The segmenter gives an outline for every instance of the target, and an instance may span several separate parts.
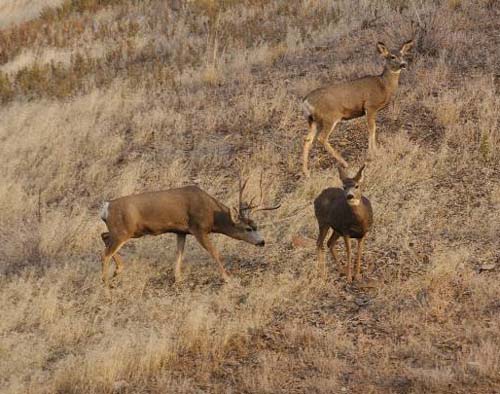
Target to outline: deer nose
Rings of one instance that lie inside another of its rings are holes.
[[[263,240],[261,241],[256,245],[263,247],[265,245],[265,241]]]
[[[405,69],[407,67],[407,63],[406,62],[402,62],[401,61],[400,66],[401,69]]]
[[[350,200],[354,198],[355,197],[351,194],[348,194],[347,196],[347,200]]]

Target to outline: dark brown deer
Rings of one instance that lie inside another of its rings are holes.
[[[369,134],[368,145],[368,155],[372,154],[376,149],[376,140],[375,136],[376,128],[375,120],[378,111],[387,105],[398,87],[400,73],[407,65],[404,57],[413,46],[413,41],[408,41],[402,45],[399,51],[391,51],[381,42],[377,43],[377,49],[380,55],[386,59],[385,67],[381,75],[363,77],[355,80],[326,85],[310,92],[304,99],[303,105],[309,126],[309,132],[305,140],[303,154],[303,171],[306,177],[310,176],[308,165],[309,152],[316,137],[324,146],[327,151],[344,167],[349,166],[343,158],[330,144],[328,140],[336,125],[343,120],[348,120],[366,115]]]
[[[373,222],[373,215],[370,201],[362,195],[360,184],[363,180],[364,164],[353,178],[348,177],[343,168],[339,167],[339,174],[344,188],[328,188],[322,191],[314,202],[315,214],[318,222],[319,232],[317,243],[318,265],[323,274],[326,274],[326,269],[323,243],[331,227],[333,232],[327,243],[335,263],[339,264],[335,250],[335,244],[340,236],[344,237],[347,257],[347,281],[352,283],[351,250],[351,238],[358,239],[357,263],[354,278],[358,277],[361,273],[361,259],[365,237],[370,230]]]
[[[181,267],[186,237],[189,234],[193,235],[197,240],[209,253],[217,263],[223,279],[227,281],[229,276],[224,267],[217,251],[209,239],[209,233],[218,233],[259,246],[264,246],[265,242],[250,214],[260,210],[270,210],[277,209],[280,205],[269,207],[263,207],[262,180],[261,176],[260,203],[254,206],[255,197],[248,203],[243,202],[243,193],[248,180],[242,182],[240,177],[239,200],[239,208],[230,209],[196,186],[189,186],[162,191],[145,193],[126,196],[105,203],[101,211],[101,216],[109,231],[101,234],[102,239],[106,246],[102,258],[102,280],[108,285],[109,262],[112,257],[116,263],[115,276],[123,270],[123,261],[117,252],[128,240],[146,235],[157,235],[165,233],[177,233],[177,255],[175,269],[176,282],[181,279]]]

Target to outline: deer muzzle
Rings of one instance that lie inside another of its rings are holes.
[[[261,234],[257,231],[252,231],[244,234],[244,236],[243,240],[256,246],[261,246],[261,247],[265,245],[265,241]]]
[[[353,206],[355,206],[359,204],[360,202],[360,200],[353,195],[355,194],[350,194],[350,193],[346,195],[346,198],[348,205]]]

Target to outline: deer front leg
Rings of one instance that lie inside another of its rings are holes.
[[[350,283],[352,282],[352,271],[351,252],[351,246],[350,237],[348,236],[344,236],[345,245],[347,258],[347,282]]]
[[[368,110],[366,114],[367,120],[367,125],[369,133],[368,144],[368,156],[372,155],[376,152],[377,148],[376,141],[376,111],[370,110]]]
[[[329,154],[341,164],[344,168],[348,168],[348,164],[343,158],[331,145],[328,140],[335,127],[340,120],[335,120],[337,121],[334,121],[331,127],[328,132],[325,133],[324,130],[319,134],[318,139],[323,145]]]
[[[177,245],[175,271],[175,281],[178,282],[182,280],[181,269],[182,262],[184,251],[186,236],[186,234],[177,234]]]
[[[335,249],[335,245],[337,241],[340,236],[340,234],[338,234],[334,229],[334,231],[327,243],[327,245],[329,249],[333,259],[336,265],[338,265],[338,260],[337,255]]]
[[[228,282],[230,278],[223,265],[218,252],[212,244],[209,238],[207,233],[197,232],[194,235],[198,241],[209,253],[213,259],[217,262],[221,276],[223,277],[224,281]]]
[[[308,168],[308,160],[310,151],[313,143],[317,135],[318,131],[318,126],[316,122],[312,121],[311,121],[309,125],[309,130],[308,134],[305,139],[304,143],[303,156],[303,171],[306,177],[310,177],[310,172]]]
[[[328,232],[329,228],[328,226],[320,225],[319,230],[319,232],[317,242],[318,267],[318,271],[324,276],[326,276],[326,268],[324,251],[323,247],[324,239],[325,239]]]
[[[358,240],[357,260],[356,267],[356,272],[354,276],[355,279],[361,275],[361,259],[363,251],[364,239],[364,237]]]
[[[123,271],[124,267],[123,259],[119,255],[117,252],[113,255],[113,259],[115,262],[116,267],[113,276],[113,278],[117,276]]]

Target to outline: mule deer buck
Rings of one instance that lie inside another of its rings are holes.
[[[358,242],[356,271],[354,275],[354,279],[361,274],[361,259],[364,240],[373,223],[373,215],[370,201],[362,195],[360,185],[363,180],[363,173],[365,166],[363,165],[354,177],[348,177],[343,168],[339,166],[339,174],[344,188],[328,188],[322,191],[314,202],[315,214],[318,222],[319,232],[317,243],[318,265],[324,275],[326,270],[323,243],[331,227],[333,232],[327,243],[335,263],[338,263],[335,247],[336,242],[341,235],[344,239],[347,257],[347,281],[352,283],[351,250],[351,238],[356,238]]]
[[[177,252],[175,268],[175,277],[178,282],[181,278],[181,268],[186,236],[191,233],[217,263],[221,274],[225,281],[229,280],[229,275],[224,268],[220,256],[208,237],[209,233],[218,233],[259,246],[264,246],[265,242],[255,223],[250,217],[251,213],[261,210],[273,210],[279,208],[280,204],[270,207],[262,207],[263,197],[261,175],[260,188],[260,203],[254,206],[255,197],[248,203],[242,201],[243,195],[248,179],[239,182],[239,207],[230,209],[196,186],[188,186],[169,190],[131,195],[105,202],[101,212],[101,217],[110,231],[100,234],[105,245],[105,250],[102,257],[102,281],[108,285],[108,274],[110,258],[114,259],[116,266],[114,277],[123,270],[123,261],[117,252],[128,240],[146,235],[157,235],[165,233],[177,233]]]
[[[310,176],[308,161],[310,150],[316,137],[323,144],[325,148],[343,167],[347,167],[348,163],[341,156],[330,144],[328,140],[335,127],[340,121],[353,119],[366,115],[367,124],[369,133],[368,148],[368,154],[371,155],[376,149],[375,133],[376,129],[375,119],[378,111],[386,106],[397,89],[401,70],[406,68],[407,64],[404,58],[413,45],[413,41],[411,40],[402,45],[399,51],[391,51],[381,42],[377,43],[377,49],[381,56],[385,58],[385,66],[381,75],[364,77],[350,81],[326,85],[310,92],[303,100],[303,105],[309,126],[309,131],[304,143],[303,156],[303,171],[306,177]]]

